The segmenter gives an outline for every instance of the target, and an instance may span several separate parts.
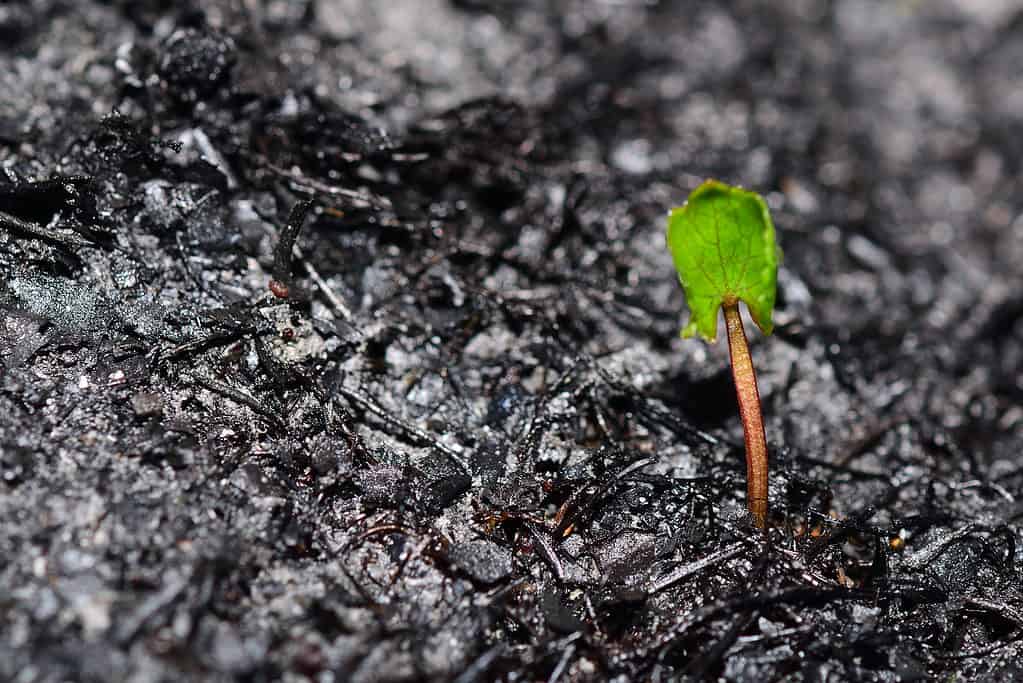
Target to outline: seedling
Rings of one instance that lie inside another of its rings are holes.
[[[716,342],[719,307],[724,310],[732,370],[744,432],[747,467],[747,504],[757,526],[764,528],[767,512],[768,474],[768,455],[758,388],[738,304],[743,300],[754,322],[765,335],[773,330],[772,313],[776,296],[778,249],[775,242],[774,227],[764,200],[758,194],[708,179],[692,192],[685,204],[672,210],[668,219],[667,242],[686,295],[691,318],[681,333],[686,338],[698,334],[711,343]]]

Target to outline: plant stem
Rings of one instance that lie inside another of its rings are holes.
[[[747,505],[756,525],[764,529],[767,513],[768,473],[768,455],[759,394],[756,378],[737,302],[723,306],[726,323],[732,370],[744,432],[747,467]]]

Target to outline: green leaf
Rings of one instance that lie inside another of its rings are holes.
[[[773,328],[772,316],[776,295],[778,249],[775,240],[774,227],[765,202],[758,194],[708,179],[691,193],[685,205],[672,209],[668,219],[667,242],[685,292],[691,319],[682,331],[683,338],[698,333],[712,343],[716,338],[719,306],[745,302],[754,321],[765,334],[770,334]]]

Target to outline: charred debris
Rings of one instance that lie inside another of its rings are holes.
[[[975,55],[925,62],[865,29],[862,2],[809,12],[805,3],[637,4],[569,3],[557,14],[544,3],[437,2],[415,33],[387,13],[354,3],[192,3],[168,13],[155,2],[15,3],[0,10],[5,98],[0,103],[0,526],[0,678],[23,680],[277,680],[286,675],[353,680],[1008,680],[1019,674],[1023,605],[1018,543],[1023,471],[1019,464],[1020,265],[1006,236],[1021,209],[1012,146],[1017,124],[984,100],[1012,77],[1003,37],[1020,23],[919,8],[900,20],[912,44],[937,55],[970,27]],[[742,434],[718,350],[685,351],[676,341],[681,299],[663,248],[663,214],[681,189],[710,174],[770,188],[787,259],[779,280],[778,324],[762,380],[772,451],[770,531],[764,537],[743,514]],[[930,108],[874,110],[880,84],[864,81],[866,66],[932,74]],[[941,229],[933,203],[946,196],[971,197],[980,219],[967,221],[946,201]],[[454,60],[448,72],[432,72],[416,49]],[[901,126],[916,146],[887,145],[887,126]],[[950,79],[976,97],[965,102],[942,90]],[[813,59],[791,45],[818,45]]]

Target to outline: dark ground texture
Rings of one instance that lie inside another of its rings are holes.
[[[1014,0],[789,0],[716,2],[411,0],[199,1],[183,3],[32,0],[0,4],[0,680],[10,681],[451,680],[1005,681],[1023,677],[1023,457],[1023,6]],[[663,240],[665,212],[707,176],[755,188],[770,200],[784,251],[775,336],[752,335],[772,452],[772,528],[766,542],[745,518],[742,440],[724,347],[678,339],[684,301]]]

